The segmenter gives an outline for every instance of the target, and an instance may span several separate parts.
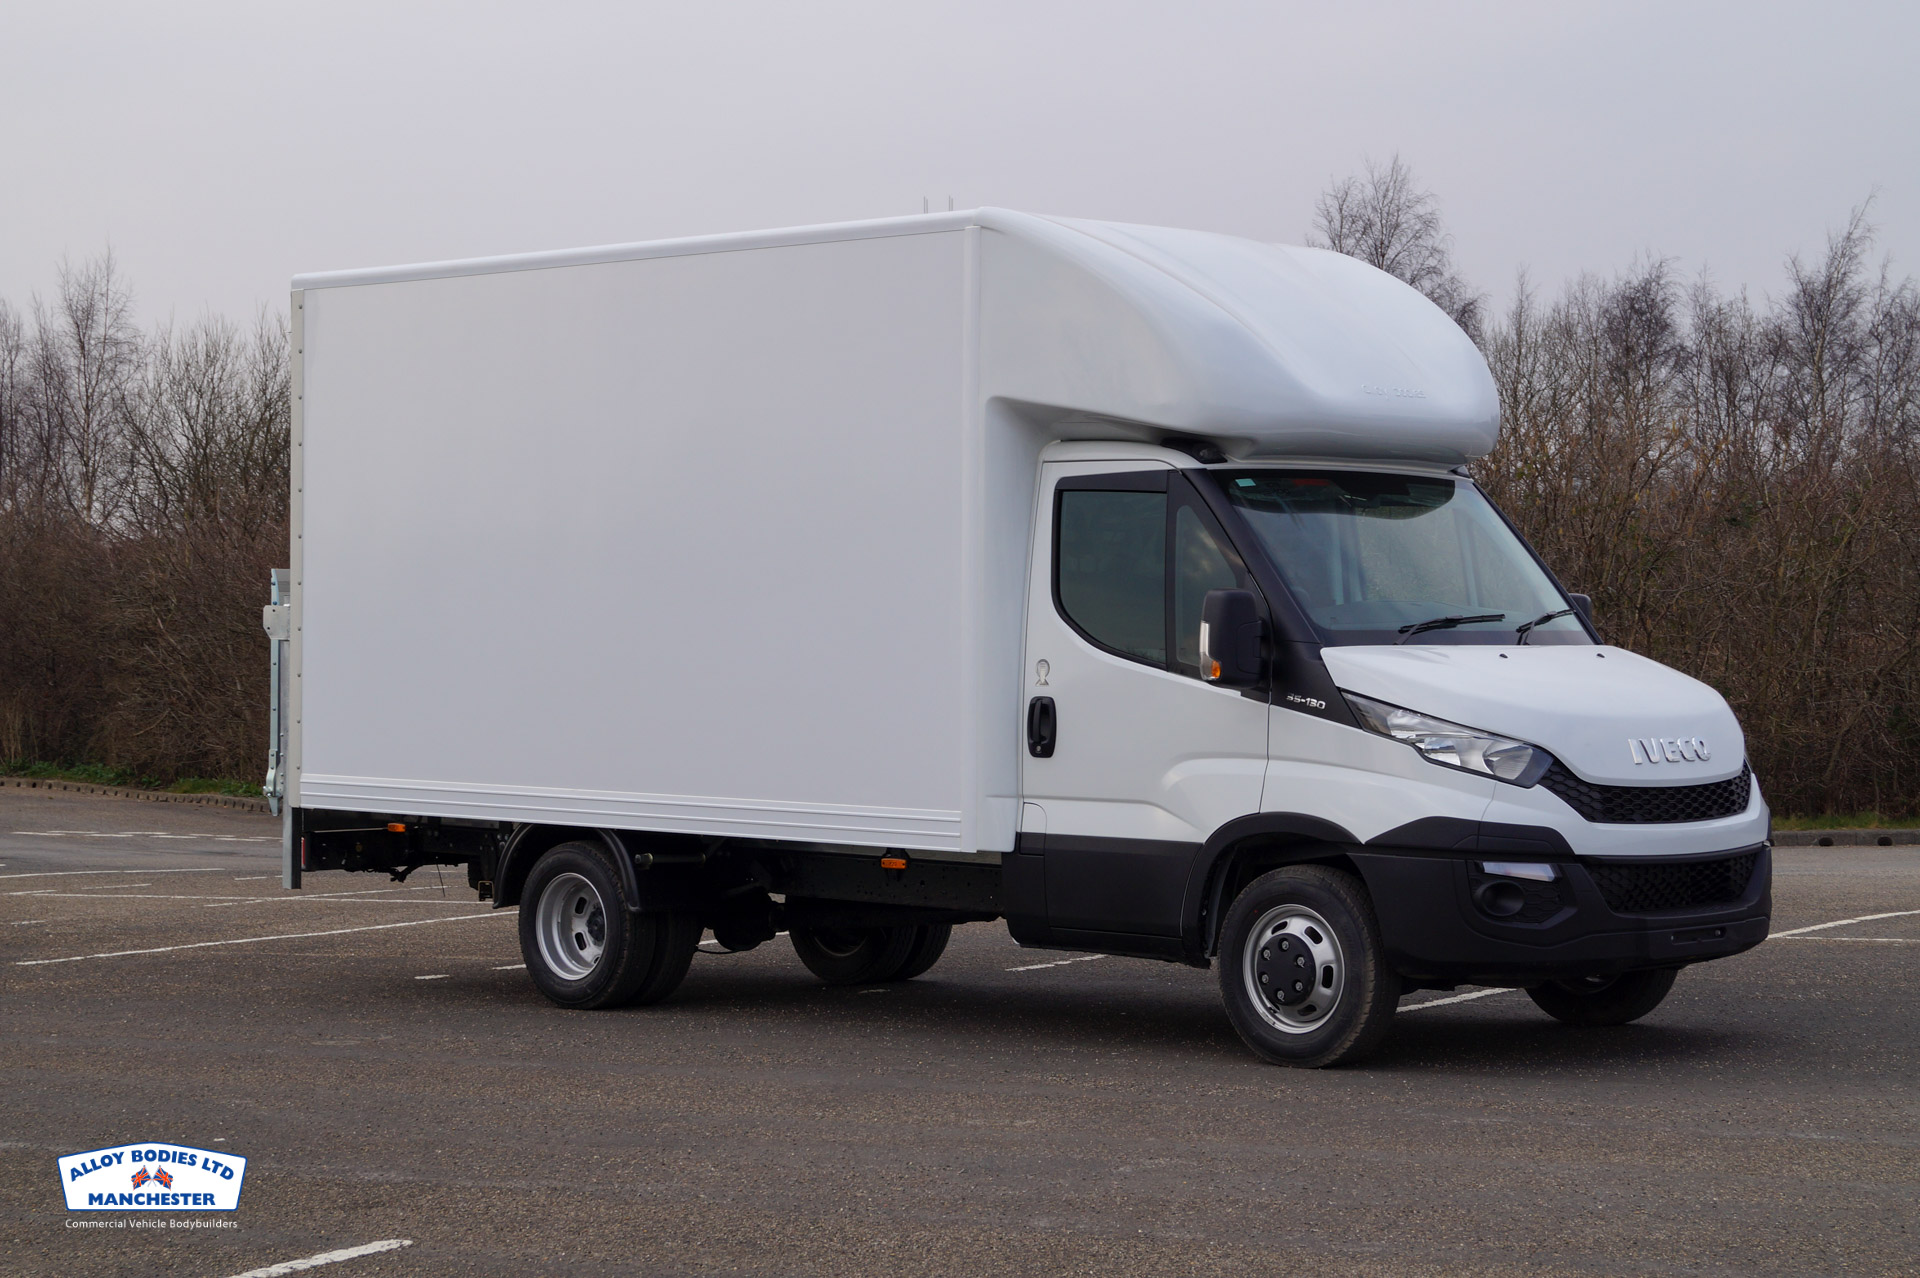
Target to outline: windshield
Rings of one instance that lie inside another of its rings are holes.
[[[1335,644],[1514,644],[1520,640],[1539,645],[1591,642],[1576,616],[1560,616],[1522,632],[1520,628],[1570,604],[1475,486],[1452,478],[1339,471],[1214,471],[1325,642]],[[1443,621],[1447,624],[1410,633],[1402,628]]]

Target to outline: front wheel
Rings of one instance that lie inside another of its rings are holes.
[[[1353,876],[1323,866],[1290,866],[1261,875],[1238,894],[1223,924],[1218,977],[1229,1018],[1247,1046],[1270,1063],[1318,1068],[1358,1059],[1377,1047],[1389,1028],[1400,994],[1399,978],[1386,964],[1377,924],[1364,888]]]
[[[1678,969],[1662,969],[1551,982],[1528,989],[1528,994],[1541,1009],[1566,1024],[1582,1026],[1609,1026],[1626,1024],[1647,1015],[1663,1001],[1675,983]]]

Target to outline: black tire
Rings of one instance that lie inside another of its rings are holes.
[[[696,920],[674,915],[633,913],[617,869],[605,847],[580,840],[558,845],[542,855],[531,870],[520,897],[519,936],[529,975],[542,994],[560,1006],[577,1009],[607,1009],[635,1002],[655,1002],[672,992],[684,977],[701,933]],[[543,918],[548,925],[543,943]]]
[[[1261,875],[1240,892],[1225,916],[1219,950],[1218,977],[1229,1020],[1251,1051],[1270,1063],[1315,1068],[1359,1060],[1379,1045],[1390,1027],[1402,985],[1386,962],[1377,923],[1364,886],[1350,874],[1320,866],[1289,866]]]
[[[930,970],[940,958],[949,944],[952,928],[950,924],[921,925],[915,929],[916,937],[904,966],[889,979],[897,981],[911,980]]]
[[[703,932],[697,915],[650,913],[630,916],[642,925],[650,927],[656,936],[652,970],[626,1002],[632,1006],[650,1005],[665,999],[674,992],[685,979],[697,950]]]
[[[1580,1026],[1613,1026],[1626,1024],[1647,1015],[1663,1001],[1674,985],[1678,969],[1660,969],[1631,972],[1608,977],[1593,977],[1570,981],[1556,981],[1529,988],[1527,992],[1539,1008],[1566,1024]]]
[[[870,984],[895,979],[913,957],[920,930],[915,926],[868,928],[790,928],[790,938],[801,961],[820,979],[830,985]]]

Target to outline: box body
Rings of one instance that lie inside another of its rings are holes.
[[[970,821],[978,808],[966,582],[979,421],[972,382],[969,230],[961,229],[303,289],[302,311],[294,806],[649,829],[959,853],[982,844]]]

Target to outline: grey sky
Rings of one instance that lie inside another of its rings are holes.
[[[1297,243],[1327,179],[1398,150],[1441,197],[1464,275],[1503,300],[1522,265],[1547,289],[1585,268],[1611,273],[1642,253],[1665,254],[1730,286],[1778,291],[1785,254],[1818,252],[1826,231],[1877,188],[1873,219],[1900,273],[1920,272],[1919,5],[1897,4],[1214,3],[1022,2],[599,4],[96,3],[11,0],[0,21],[0,295],[18,303],[51,284],[56,260],[114,247],[148,318],[282,306],[291,273],[918,212],[921,199],[1206,228]]]

